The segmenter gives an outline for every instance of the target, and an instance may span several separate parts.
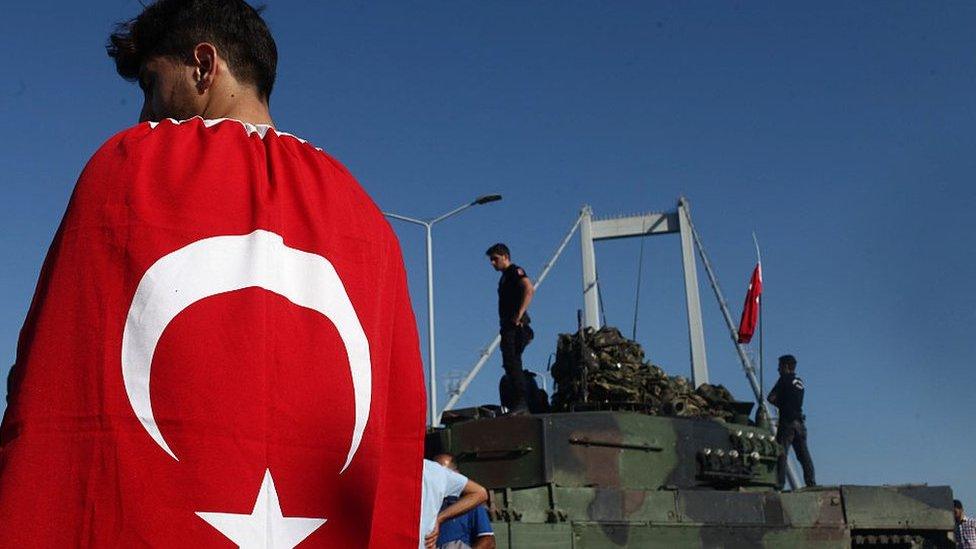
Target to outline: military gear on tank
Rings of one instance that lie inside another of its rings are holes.
[[[637,409],[653,415],[666,415],[688,417],[716,417],[731,421],[741,407],[724,386],[704,384],[695,390],[686,378],[679,376],[668,376],[661,368],[646,361],[644,352],[639,344],[626,338],[615,327],[605,327],[595,332],[591,327],[573,334],[560,334],[552,374],[556,384],[556,391],[552,398],[553,409],[560,411],[591,409]]]

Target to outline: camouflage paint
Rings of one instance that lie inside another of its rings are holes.
[[[490,513],[498,548],[716,547],[725,548],[952,547],[951,490],[947,487],[907,486],[848,486],[811,488],[789,493],[774,490],[777,447],[766,429],[714,419],[659,417],[634,412],[592,411],[458,421],[428,435],[428,455],[445,451],[455,454],[462,472],[491,489]]]

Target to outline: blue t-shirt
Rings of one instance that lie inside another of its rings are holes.
[[[461,541],[469,545],[473,545],[473,541],[481,535],[494,534],[484,505],[479,505],[466,513],[448,520],[441,524],[437,542],[438,546],[454,541]],[[457,498],[450,497],[445,499],[442,509],[455,502]]]

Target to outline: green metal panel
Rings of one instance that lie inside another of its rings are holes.
[[[792,528],[767,530],[762,537],[762,547],[769,549],[779,549],[783,548],[796,549],[846,549],[852,546],[849,531],[842,527],[836,528],[825,528]]]
[[[754,549],[758,548],[781,549],[845,549],[850,547],[850,538],[843,529],[786,529],[776,530],[760,527],[654,525],[639,524],[577,523],[573,525],[573,548],[578,549],[626,547],[630,548],[705,549]]]
[[[582,488],[556,488],[557,508],[566,512],[569,520],[616,521],[636,521],[667,522],[674,521],[676,516],[674,492],[666,491],[649,491]]]
[[[697,531],[687,528],[652,528],[646,523],[575,522],[572,529],[573,537],[573,549],[600,549],[624,547],[635,548],[660,548],[697,547]]]
[[[834,487],[812,491],[805,490],[797,492],[780,493],[778,492],[769,494],[767,498],[777,500],[783,512],[783,523],[798,527],[829,526],[843,527],[845,523],[841,496],[839,488]],[[770,518],[771,513],[767,513],[767,519]]]
[[[909,486],[850,486],[844,485],[841,489],[847,520],[852,529],[890,529],[907,528],[940,530],[950,530],[954,528],[954,520],[952,516],[952,496],[951,489],[947,487]]]
[[[494,534],[496,545],[496,549],[507,549],[512,547],[509,539],[510,535],[509,522],[491,520],[491,524]]]
[[[620,523],[581,521],[572,523],[550,524],[535,524],[513,523],[510,529],[506,526],[496,529],[496,541],[498,549],[560,549],[569,548],[578,549],[643,548],[691,549],[696,548],[719,549],[757,548],[780,549],[845,549],[851,546],[850,533],[842,528],[781,528],[681,525],[663,525],[640,522]]]
[[[549,520],[550,499],[548,486],[532,488],[509,490],[507,507],[509,511],[514,513],[514,518],[521,522],[538,523],[545,523]]]
[[[677,508],[680,521],[695,523],[747,524],[764,524],[764,499],[763,494],[710,491],[680,491],[677,497]]]
[[[536,417],[516,416],[490,420],[472,421],[452,426],[449,451],[456,455],[462,473],[489,488],[538,486],[547,483],[549,475],[546,470],[543,427],[542,419]]]
[[[587,486],[656,489],[663,484],[674,467],[673,450],[676,436],[668,421],[657,421],[649,416],[633,413],[587,412],[569,415],[555,414],[547,417],[547,429],[554,482],[561,486]]]
[[[504,546],[496,540],[497,548],[508,547],[515,549],[520,548],[543,549],[566,549],[571,547],[572,541],[572,532],[569,523],[555,524],[536,524],[512,523],[510,529],[510,537]]]
[[[849,539],[843,530],[827,529],[773,529],[760,526],[742,527],[712,524],[699,529],[699,545],[691,546],[712,549],[749,549],[758,548],[781,549],[845,549],[849,547]]]

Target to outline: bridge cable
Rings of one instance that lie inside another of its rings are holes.
[[[646,235],[643,234],[646,232],[646,216],[642,222],[642,235],[640,238],[640,242],[638,262],[637,279],[635,296],[633,322],[632,333],[632,340],[636,341],[636,333],[638,321],[638,315],[640,295],[642,277],[644,250]]]

